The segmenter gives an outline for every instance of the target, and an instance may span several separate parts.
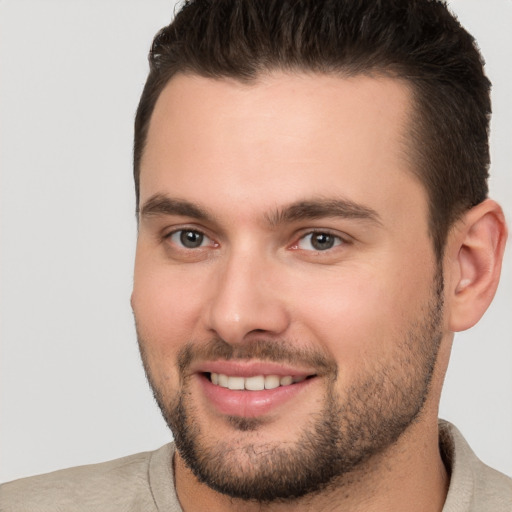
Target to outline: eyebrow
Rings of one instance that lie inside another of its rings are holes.
[[[147,217],[163,215],[176,215],[190,217],[199,220],[211,220],[212,216],[207,211],[195,204],[188,201],[172,198],[162,194],[156,194],[146,201],[138,213],[140,214],[140,217]]]
[[[320,219],[330,217],[338,217],[348,219],[364,220],[380,225],[382,224],[379,214],[373,209],[346,199],[318,199],[314,200],[306,200],[293,203],[283,209],[279,209],[266,216],[269,223],[273,228],[281,224],[290,223],[295,221]]]
[[[381,225],[380,217],[376,211],[368,207],[346,199],[330,199],[317,199],[297,201],[265,215],[266,222],[272,227],[303,220],[311,220],[334,217],[369,221],[376,224]],[[208,211],[189,201],[169,197],[162,194],[155,194],[142,207],[139,212],[141,217],[147,217],[165,215],[176,215],[188,217],[203,221],[213,221],[213,216]]]

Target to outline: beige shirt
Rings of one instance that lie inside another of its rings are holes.
[[[175,490],[172,463],[174,448],[172,442],[153,452],[146,452],[99,464],[77,467],[6,483],[0,487],[0,512],[109,512],[182,512]],[[443,512],[512,512],[512,479],[488,467],[478,459],[460,433],[453,425],[440,420],[440,444],[443,457],[451,472],[450,486]]]

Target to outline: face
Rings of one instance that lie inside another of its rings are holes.
[[[139,231],[132,302],[144,365],[160,407],[175,436],[179,457],[198,478],[214,489],[235,497],[265,501],[298,497],[317,490],[361,467],[395,442],[420,415],[428,394],[440,338],[442,280],[438,273],[428,232],[427,197],[410,169],[406,135],[411,99],[405,84],[385,78],[327,76],[274,73],[248,85],[229,80],[212,80],[195,76],[176,76],[166,87],[155,106],[141,167]]]

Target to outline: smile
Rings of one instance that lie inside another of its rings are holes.
[[[194,372],[207,406],[222,415],[242,417],[258,417],[266,415],[288,404],[301,404],[296,400],[319,380],[317,373],[287,367],[282,365],[262,362],[258,363],[222,362],[217,361],[204,364]]]
[[[287,386],[304,381],[308,377],[302,376],[298,376],[258,375],[249,377],[237,376],[230,376],[225,374],[212,372],[210,375],[210,380],[214,385],[233,390],[239,390],[258,391],[269,390],[284,386]]]

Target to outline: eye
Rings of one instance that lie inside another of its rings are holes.
[[[331,249],[336,246],[341,245],[344,241],[339,237],[327,232],[321,232],[319,231],[310,233],[302,237],[298,242],[296,248],[304,250],[325,251]]]
[[[175,245],[183,247],[187,249],[195,249],[209,245],[213,245],[213,241],[208,237],[204,234],[198,231],[190,229],[182,229],[171,233],[167,236],[171,241]]]

